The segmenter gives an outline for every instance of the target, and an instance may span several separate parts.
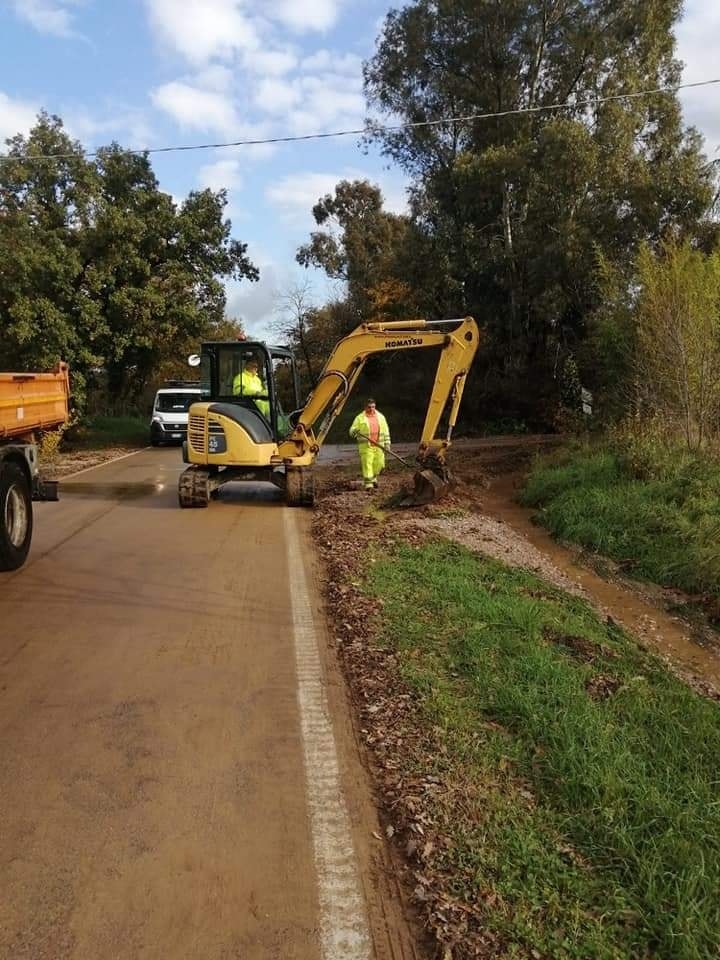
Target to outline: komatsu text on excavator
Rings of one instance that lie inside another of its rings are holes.
[[[199,359],[201,401],[193,404],[189,410],[188,438],[183,448],[185,462],[189,464],[179,479],[179,502],[181,507],[206,507],[223,483],[240,480],[268,481],[285,490],[287,503],[293,507],[314,504],[313,464],[335,419],[340,414],[369,356],[383,352],[440,347],[440,356],[417,455],[419,469],[415,476],[414,503],[426,503],[438,498],[453,483],[445,459],[457,417],[467,374],[478,346],[479,334],[475,319],[429,322],[421,320],[362,324],[337,343],[304,407],[299,406],[298,382],[294,357],[288,349],[249,341],[203,343]],[[447,426],[443,437],[435,437],[448,402]]]

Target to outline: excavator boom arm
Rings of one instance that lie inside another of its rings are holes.
[[[335,419],[339,415],[359,376],[368,357],[374,354],[398,350],[411,350],[440,346],[441,353],[421,439],[420,457],[430,454],[441,455],[450,443],[450,435],[455,424],[466,377],[479,343],[479,333],[475,319],[467,318],[460,321],[445,321],[458,324],[451,332],[439,331],[423,320],[363,324],[339,341],[329,358],[314,390],[300,414],[294,432],[280,445],[279,452],[284,459],[316,455]],[[441,440],[435,438],[442,414],[451,395],[452,399],[447,437]]]

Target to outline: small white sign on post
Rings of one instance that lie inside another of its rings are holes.
[[[584,414],[589,416],[593,413],[592,405],[593,397],[590,391],[584,388],[581,388],[581,396],[582,410]]]

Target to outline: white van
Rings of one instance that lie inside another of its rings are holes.
[[[170,443],[179,444],[187,438],[188,412],[191,405],[199,400],[201,396],[200,386],[183,382],[170,382],[169,385],[158,390],[154,400],[150,430],[150,441],[153,446],[159,446],[164,443]]]

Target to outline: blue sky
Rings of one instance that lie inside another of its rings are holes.
[[[61,115],[71,133],[90,149],[114,139],[128,147],[144,147],[305,133],[362,127],[365,115],[361,73],[362,61],[372,53],[377,32],[391,0],[127,0],[0,0],[0,141],[19,131],[26,132],[40,107]],[[375,152],[365,154],[354,137],[333,141],[155,156],[152,161],[162,187],[180,200],[191,188],[227,186],[235,236],[249,244],[249,253],[261,270],[261,283],[229,289],[229,312],[242,317],[252,335],[266,335],[279,308],[281,294],[307,275],[294,264],[294,252],[312,228],[311,206],[341,178],[366,176],[382,187],[389,210],[404,209],[404,178]],[[679,56],[686,62],[685,81],[720,77],[715,48],[720,31],[720,4],[690,0],[678,30]],[[683,93],[686,117],[706,135],[708,155],[720,157],[720,86]],[[327,293],[323,279],[317,273],[310,278],[317,298]]]

